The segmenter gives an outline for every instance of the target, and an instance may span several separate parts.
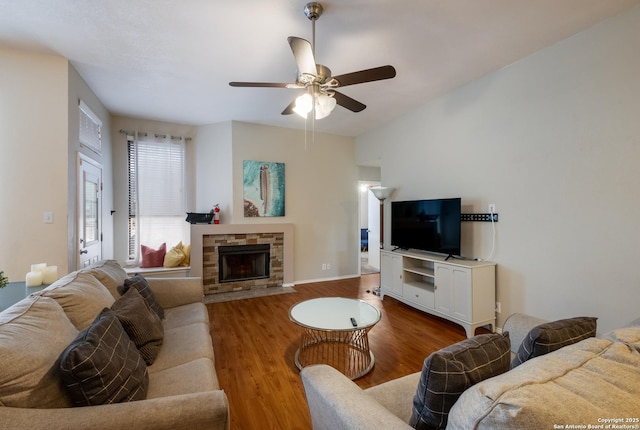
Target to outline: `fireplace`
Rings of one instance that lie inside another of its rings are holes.
[[[270,244],[249,244],[251,245],[218,246],[219,283],[233,282],[260,279],[266,279],[270,277]]]
[[[292,270],[293,264],[292,260],[293,224],[265,224],[230,225],[224,224],[213,225],[201,224],[192,224],[191,229],[192,234],[191,276],[201,276],[205,294],[215,294],[243,290],[249,290],[284,286],[285,274],[290,281],[293,277]],[[269,278],[220,282],[220,262],[219,253],[225,246],[242,246],[245,245],[269,245]],[[290,261],[285,267],[285,254]],[[202,251],[199,255],[197,250]]]

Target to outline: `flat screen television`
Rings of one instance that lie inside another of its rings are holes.
[[[461,198],[450,198],[446,199],[440,199],[405,201],[397,201],[391,202],[391,246],[402,249],[411,249],[456,256],[460,255],[461,231]]]

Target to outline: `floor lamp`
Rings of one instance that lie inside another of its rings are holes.
[[[394,189],[389,187],[376,186],[369,188],[374,195],[380,202],[380,249],[384,249],[384,201],[390,196]],[[374,294],[380,295],[380,286],[374,290]]]

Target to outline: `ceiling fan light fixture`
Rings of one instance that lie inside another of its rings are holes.
[[[293,110],[298,115],[306,119],[309,112],[315,109],[315,119],[321,119],[327,117],[332,112],[336,105],[336,100],[331,96],[324,94],[311,95],[310,93],[305,93],[297,98]]]
[[[309,93],[305,93],[297,98],[294,106],[293,111],[300,116],[306,119],[308,113],[312,110],[313,104],[313,97]]]
[[[320,119],[324,118],[330,114],[336,106],[336,100],[332,97],[325,94],[320,94],[316,97],[315,104],[315,118]]]

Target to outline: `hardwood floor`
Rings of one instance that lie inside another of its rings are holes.
[[[295,286],[296,293],[211,304],[207,305],[215,354],[215,364],[221,388],[225,390],[229,400],[232,430],[262,429],[312,429],[299,372],[294,363],[294,355],[300,339],[301,329],[289,319],[288,313],[291,306],[301,301],[313,298],[333,296],[359,298],[379,308],[382,314],[381,321],[369,331],[370,347],[375,356],[375,365],[371,372],[354,382],[364,389],[421,370],[424,359],[432,352],[466,338],[462,327],[414,309],[390,297],[383,300],[370,292],[379,284],[379,274],[373,274],[351,279],[300,285]]]

